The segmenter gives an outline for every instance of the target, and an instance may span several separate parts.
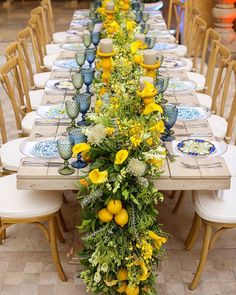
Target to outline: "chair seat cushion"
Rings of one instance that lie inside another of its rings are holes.
[[[53,41],[56,43],[62,43],[66,42],[66,40],[68,36],[67,32],[66,31],[64,32],[57,32],[53,34]]]
[[[187,75],[189,79],[193,81],[197,84],[197,89],[195,90],[199,91],[203,90],[205,86],[205,83],[206,79],[203,75],[196,73],[188,72]]]
[[[187,51],[187,47],[184,45],[178,45],[176,49],[175,48],[175,52],[178,56],[183,57],[186,55]]]
[[[230,145],[229,144],[227,150],[222,156],[225,160],[230,171],[232,177],[236,177],[236,146]]]
[[[214,135],[219,138],[223,140],[226,134],[227,130],[228,123],[227,122],[225,119],[217,115],[212,115],[206,120],[208,120],[210,127]]]
[[[0,151],[0,156],[3,168],[7,170],[14,171],[18,171],[21,159],[21,158],[25,156],[20,152],[20,144],[28,138],[19,138],[12,140],[2,145]]]
[[[2,177],[0,180],[0,188],[1,192],[5,192],[0,194],[0,217],[11,218],[26,218],[39,217],[43,216],[57,212],[60,208],[62,203],[62,195],[60,191],[43,191],[21,190],[17,190],[16,185],[16,173],[8,176]]]
[[[29,95],[32,109],[34,110],[38,110],[37,109],[40,105],[44,94],[44,90],[31,90],[33,91],[29,91]]]
[[[46,49],[47,55],[56,54],[54,53],[59,53],[64,50],[60,47],[60,44],[46,44]]]
[[[49,80],[51,73],[52,72],[42,72],[44,73],[40,73],[34,74],[34,83],[37,88],[45,88],[45,84],[47,80]]]
[[[32,112],[30,112],[26,114],[21,123],[22,125],[22,129],[24,133],[25,134],[29,134],[32,130],[34,122],[37,116],[36,112],[34,111]]]
[[[231,189],[222,191],[223,196],[217,198],[217,192],[213,191],[196,191],[194,198],[194,203],[195,209],[198,215],[202,218],[208,221],[224,223],[236,223],[236,212],[235,207],[236,209],[236,178],[231,178]]]
[[[211,109],[212,103],[212,98],[208,95],[200,93],[196,93],[196,94],[198,100],[201,105],[206,107],[210,109]]]
[[[59,57],[60,53],[55,53],[53,54],[52,54],[44,56],[43,60],[44,64],[48,69],[52,69],[53,65],[55,60]]]

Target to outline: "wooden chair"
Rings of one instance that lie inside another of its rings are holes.
[[[47,11],[46,15],[48,19],[49,29],[51,37],[52,37],[53,33],[55,32],[54,21],[52,6],[51,1],[49,0],[44,0],[42,1],[41,2],[41,6]]]
[[[49,80],[50,74],[50,72],[46,72],[47,69],[44,67],[43,62],[43,54],[41,46],[39,45],[40,41],[35,39],[40,37],[41,36],[35,34],[35,36],[33,31],[31,27],[26,27],[26,28],[20,31],[17,35],[17,40],[20,44],[22,46],[24,57],[24,59],[31,83],[31,87],[44,88],[45,86],[46,81]],[[33,51],[33,55],[31,58],[31,46]],[[35,20],[39,19],[38,16],[34,16]],[[34,64],[35,66],[35,71],[34,68]]]
[[[30,99],[28,93],[28,86],[26,82],[26,77],[24,77],[24,73],[22,61],[19,57],[15,56],[9,60],[1,67],[0,72],[0,78],[2,85],[10,100],[13,110],[15,118],[16,123],[17,133],[21,136],[26,135],[24,134],[29,134],[32,128],[33,124],[36,114],[36,112],[32,112],[31,104]]]
[[[169,3],[168,17],[167,26],[168,30],[170,30],[172,25],[173,15],[173,10],[174,12],[176,24],[175,30],[176,34],[176,38],[177,42],[179,42],[180,36],[180,31],[181,21],[183,18],[185,10],[186,4],[179,0],[170,0]]]
[[[185,25],[184,23],[185,28],[184,33],[184,45],[185,43],[188,48],[191,36],[192,29],[193,23],[193,19],[194,21],[195,16],[199,16],[200,18],[201,14],[200,11],[195,8],[194,7],[192,1],[187,1],[186,3],[185,20],[184,18]]]
[[[67,279],[60,262],[57,246],[57,237],[61,243],[65,241],[60,231],[56,217],[62,218],[61,210],[62,200],[62,195],[60,192],[44,191],[35,191],[17,190],[16,185],[16,174],[11,175],[0,178],[0,188],[3,193],[0,196],[0,245],[2,244],[2,240],[6,238],[6,229],[13,224],[28,223],[38,226],[43,232],[48,242],[50,243],[52,256],[55,265],[59,276],[62,281],[67,281]],[[49,225],[46,228],[45,222]]]

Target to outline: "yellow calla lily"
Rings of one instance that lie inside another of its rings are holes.
[[[153,238],[156,248],[159,249],[162,245],[162,244],[166,243],[167,239],[164,237],[158,236],[155,232],[151,231],[148,231],[148,235],[152,240]]]
[[[150,163],[155,165],[156,167],[161,168],[159,167],[163,166],[164,160],[162,159],[156,159],[154,158],[149,160]]]
[[[139,49],[145,49],[147,47],[146,44],[145,45],[142,41],[138,40],[136,41],[132,43],[131,43],[130,47],[132,55],[133,54],[135,54],[138,50]]]
[[[126,22],[126,29],[129,31],[133,31],[136,26],[136,22],[129,20]]]
[[[157,122],[154,126],[150,127],[150,131],[157,131],[161,133],[163,133],[165,129],[164,122],[161,120]]]
[[[128,155],[128,151],[126,150],[121,150],[117,152],[116,155],[115,160],[115,164],[119,165],[121,164],[127,159]]]
[[[140,94],[142,98],[143,97],[150,97],[154,96],[158,93],[154,85],[151,83],[147,81],[144,81],[144,85],[145,85],[144,89],[142,90]]]
[[[72,149],[73,155],[74,158],[77,154],[87,151],[86,152],[90,150],[91,148],[91,146],[89,144],[85,143],[81,143],[74,145]]]
[[[108,172],[105,170],[100,172],[99,169],[93,169],[89,174],[89,179],[95,184],[99,184],[103,183],[107,180],[108,176]]]
[[[145,115],[146,115],[150,114],[154,112],[158,112],[163,113],[163,110],[161,106],[155,103],[151,103],[147,105],[146,105],[142,113]]]
[[[134,147],[138,147],[139,146],[141,142],[141,138],[138,136],[132,136],[130,137],[131,143],[132,143]]]
[[[147,268],[145,263],[142,261],[140,261],[140,265],[142,272],[143,273],[139,276],[139,280],[141,281],[145,281],[148,277],[149,276],[148,272],[148,268]]]

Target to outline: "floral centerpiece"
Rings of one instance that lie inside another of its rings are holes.
[[[111,294],[146,295],[156,294],[156,274],[153,266],[158,264],[165,254],[163,247],[167,237],[157,219],[157,204],[163,200],[163,196],[154,186],[151,179],[160,176],[166,156],[166,151],[162,144],[161,136],[164,131],[163,113],[155,87],[149,82],[144,82],[144,89],[140,90],[140,77],[144,75],[144,71],[140,65],[141,57],[139,50],[145,49],[145,43],[134,41],[134,35],[138,28],[135,22],[129,1],[123,1],[126,9],[122,9],[121,1],[115,1],[115,12],[112,18],[106,16],[105,5],[107,1],[103,1],[97,12],[101,14],[103,21],[103,37],[108,37],[113,39],[115,54],[111,61],[109,76],[105,83],[101,70],[101,58],[97,56],[96,67],[96,76],[93,86],[97,100],[94,112],[89,115],[90,125],[82,130],[87,138],[87,143],[76,144],[72,149],[75,154],[81,153],[84,160],[89,163],[88,170],[78,181],[79,190],[79,200],[82,207],[82,224],[78,227],[84,234],[83,238],[84,246],[83,250],[80,254],[81,262],[84,266],[81,276],[84,280],[89,291],[95,294]]]

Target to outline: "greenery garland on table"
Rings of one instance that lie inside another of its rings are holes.
[[[89,170],[79,181],[80,192],[79,197],[82,208],[82,224],[78,227],[84,234],[83,240],[84,248],[80,254],[81,262],[84,266],[81,276],[87,285],[88,290],[96,294],[109,294],[146,295],[156,294],[156,276],[153,266],[158,264],[165,254],[162,244],[166,242],[166,236],[157,220],[157,204],[163,200],[163,196],[154,186],[150,180],[150,176],[158,177],[162,171],[162,167],[166,157],[166,151],[160,139],[161,135],[164,131],[163,116],[163,111],[157,100],[145,106],[142,98],[145,94],[156,93],[155,87],[147,82],[143,91],[139,93],[140,76],[144,76],[144,71],[139,64],[142,58],[137,50],[146,48],[140,41],[134,41],[134,35],[139,29],[135,22],[129,0],[115,1],[115,13],[113,17],[107,16],[104,7],[108,1],[104,0],[98,10],[103,20],[103,37],[108,37],[113,39],[115,54],[110,65],[103,64],[103,60],[98,56],[96,62],[96,77],[93,85],[95,94],[97,98],[95,112],[89,115],[92,126],[84,129],[87,139],[87,143],[79,144],[73,148],[75,154],[82,153],[84,159],[90,162]],[[110,72],[102,73],[102,67],[109,67]]]

